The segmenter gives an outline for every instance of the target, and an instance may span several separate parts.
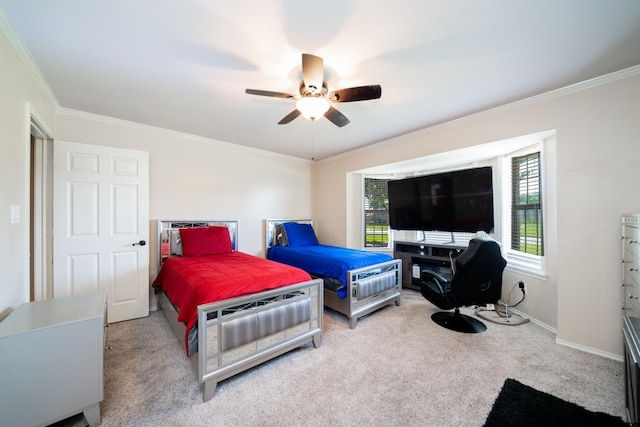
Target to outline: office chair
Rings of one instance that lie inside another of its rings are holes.
[[[425,269],[421,270],[421,292],[424,297],[442,310],[455,310],[449,311],[436,312],[431,317],[434,322],[441,326],[458,332],[473,333],[486,331],[486,325],[478,319],[460,313],[460,307],[465,306],[495,303],[501,298],[502,275],[507,262],[502,256],[500,247],[496,241],[487,237],[471,239],[467,249],[455,259],[451,282],[435,272]]]

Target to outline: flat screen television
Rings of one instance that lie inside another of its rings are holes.
[[[482,167],[389,181],[388,186],[389,214],[390,228],[397,230],[438,231],[453,232],[471,232],[484,231],[490,234],[494,227],[493,184],[491,167]]]

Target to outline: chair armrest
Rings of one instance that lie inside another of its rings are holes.
[[[448,282],[448,280],[439,274],[432,271],[421,271],[421,282],[430,282],[434,283],[437,287],[441,295],[445,295],[446,291],[446,285]]]

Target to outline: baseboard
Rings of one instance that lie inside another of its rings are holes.
[[[562,345],[580,350],[589,353],[593,354],[619,362],[623,362],[623,356],[617,354],[606,352],[589,347],[567,341],[557,338],[556,339],[556,343]]]
[[[527,318],[532,322],[556,335],[557,335],[557,330],[549,325],[534,318],[533,318],[517,309],[509,307],[509,311],[522,317]]]
[[[530,317],[524,313],[514,308],[510,308],[510,311],[514,313],[523,317],[529,318],[530,321],[553,333],[556,337],[555,341],[557,344],[572,348],[578,349],[578,350],[593,354],[616,361],[623,362],[623,358],[622,355],[617,354],[603,351],[557,338],[557,333],[557,329],[550,326],[536,319]]]

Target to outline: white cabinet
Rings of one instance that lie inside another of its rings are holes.
[[[103,400],[103,364],[104,357],[106,306],[107,297],[104,292],[26,303],[20,306],[0,323],[0,426],[32,426],[47,425],[81,412],[92,427],[101,423],[99,402]]]
[[[640,264],[640,214],[626,215],[622,217],[622,274],[623,306],[624,314],[633,317],[640,317],[640,274],[638,269]]]

